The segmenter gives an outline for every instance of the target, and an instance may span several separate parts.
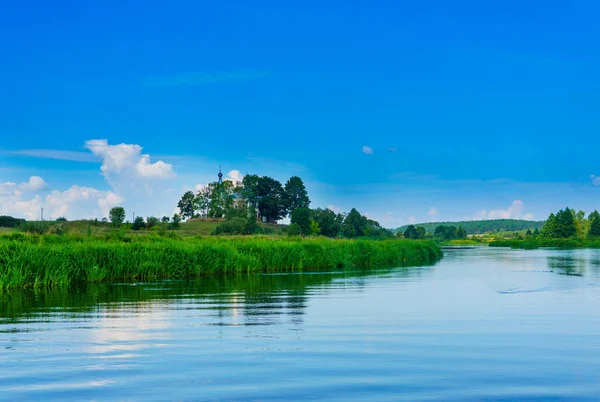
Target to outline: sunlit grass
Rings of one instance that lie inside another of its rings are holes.
[[[432,263],[441,258],[441,251],[434,242],[403,240],[375,241],[363,240],[337,240],[321,238],[249,237],[170,238],[166,236],[126,236],[118,232],[103,238],[82,236],[30,235],[18,233],[0,236],[0,288],[64,286],[80,282],[100,282],[126,280],[170,279],[223,274],[261,272],[287,272],[351,267],[362,268],[423,265]]]

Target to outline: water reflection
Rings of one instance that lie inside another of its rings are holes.
[[[343,286],[344,281],[350,281],[354,289],[365,287],[367,276],[384,275],[392,272],[396,275],[418,275],[421,270],[399,268],[373,271],[348,271],[269,275],[245,275],[221,277],[208,277],[190,281],[170,281],[154,283],[90,284],[74,287],[43,290],[12,290],[0,292],[0,324],[33,323],[42,323],[60,319],[75,321],[101,317],[110,327],[112,321],[123,315],[131,316],[131,326],[140,330],[157,325],[144,319],[147,312],[156,320],[155,312],[176,303],[176,309],[193,311],[211,317],[211,325],[274,325],[286,320],[298,324],[302,324],[308,296],[320,288],[335,286],[337,280]]]

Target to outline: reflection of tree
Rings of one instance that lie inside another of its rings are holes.
[[[76,287],[41,290],[11,290],[0,292],[0,323],[11,323],[26,322],[30,320],[41,321],[59,318],[83,318],[101,310],[119,314],[126,310],[128,314],[145,311],[158,304],[167,305],[175,303],[186,304],[185,308],[202,310],[214,319],[214,325],[267,325],[279,323],[287,317],[293,323],[301,324],[308,297],[312,288],[329,287],[335,280],[351,281],[354,288],[365,286],[365,277],[389,273],[413,275],[419,273],[418,268],[378,271],[344,271],[290,274],[245,275],[200,278],[192,281],[125,284],[89,284]]]
[[[587,259],[568,254],[569,255],[553,256],[548,256],[547,259],[548,267],[554,272],[560,275],[577,276],[583,276],[586,270],[586,266],[588,265],[589,261]]]

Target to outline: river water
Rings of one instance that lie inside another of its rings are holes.
[[[431,267],[390,270],[245,276],[194,281],[105,285],[43,292],[23,291],[0,293],[0,399],[153,400],[392,400],[600,400],[600,250],[547,250],[521,251],[483,248],[472,250],[447,250],[443,261]]]

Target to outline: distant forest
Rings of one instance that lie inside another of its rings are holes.
[[[424,227],[427,233],[433,233],[436,228],[441,225],[446,226],[459,226],[464,228],[468,234],[478,234],[498,232],[518,231],[530,229],[532,231],[536,229],[540,230],[544,225],[545,221],[533,221],[509,219],[499,219],[497,220],[461,221],[457,222],[435,222],[416,224],[414,226],[420,226]],[[395,230],[405,232],[409,225],[405,225]]]

